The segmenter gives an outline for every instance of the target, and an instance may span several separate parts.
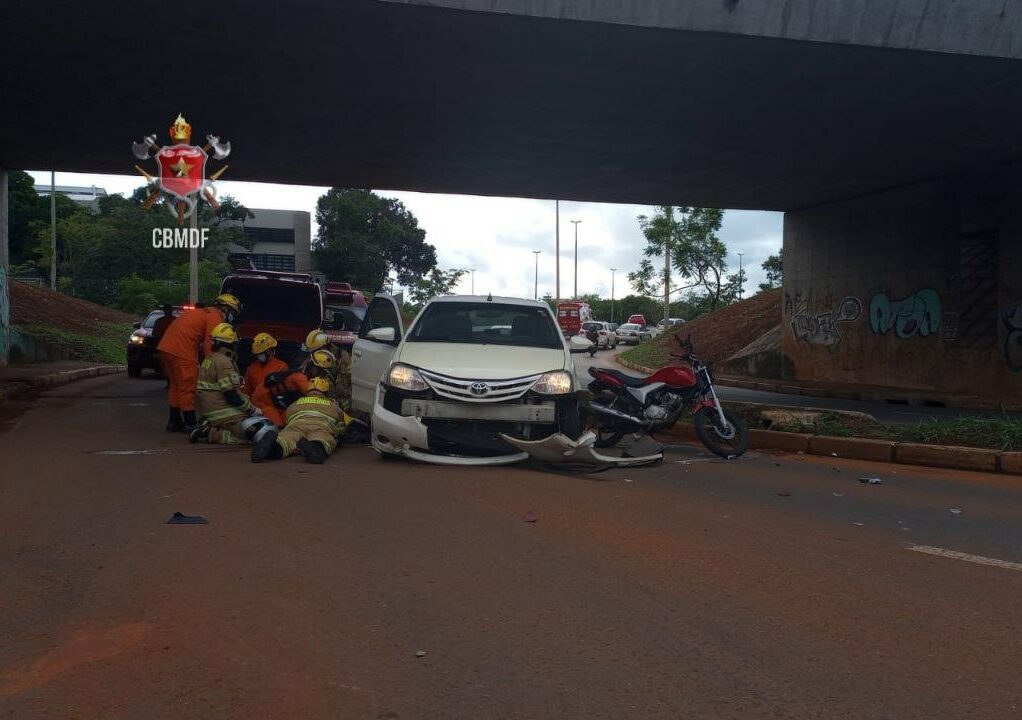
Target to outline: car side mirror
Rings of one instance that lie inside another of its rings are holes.
[[[588,338],[582,335],[571,336],[568,343],[569,347],[569,352],[572,354],[579,354],[588,352],[592,348],[593,344]]]
[[[396,333],[394,327],[380,327],[369,331],[366,337],[370,340],[383,343],[391,343],[395,341],[396,337]]]
[[[139,321],[140,322],[134,322],[133,324],[133,328],[136,329],[136,330],[141,328],[141,324],[143,324]]]

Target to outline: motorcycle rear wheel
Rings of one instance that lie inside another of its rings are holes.
[[[746,452],[748,445],[748,433],[742,420],[729,410],[724,410],[724,415],[727,425],[722,426],[719,414],[715,409],[704,407],[695,413],[694,420],[694,426],[697,437],[711,452],[725,459],[737,458]]]

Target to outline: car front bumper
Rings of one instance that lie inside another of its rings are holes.
[[[372,420],[372,447],[382,454],[396,455],[427,463],[446,465],[479,466],[505,465],[525,461],[530,456],[524,452],[484,457],[437,454],[429,451],[428,427],[416,416],[405,416],[390,412],[377,403],[374,409]]]

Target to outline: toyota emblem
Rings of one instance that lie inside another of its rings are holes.
[[[470,385],[470,390],[474,395],[481,396],[486,395],[489,391],[489,386],[485,383],[481,382],[477,382]]]

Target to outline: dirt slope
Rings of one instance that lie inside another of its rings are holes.
[[[68,296],[44,287],[16,281],[11,281],[9,286],[11,299],[10,320],[13,325],[20,326],[45,325],[73,331],[88,331],[94,329],[97,323],[118,323],[133,322],[136,318],[120,311]]]
[[[781,322],[782,304],[782,289],[768,290],[687,323],[679,328],[682,334],[691,334],[695,354],[712,363],[718,363],[730,357],[777,326]],[[667,364],[667,336],[661,336],[623,354],[624,358],[652,367]]]

